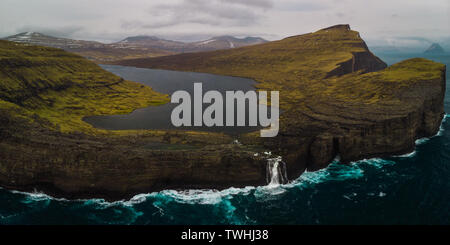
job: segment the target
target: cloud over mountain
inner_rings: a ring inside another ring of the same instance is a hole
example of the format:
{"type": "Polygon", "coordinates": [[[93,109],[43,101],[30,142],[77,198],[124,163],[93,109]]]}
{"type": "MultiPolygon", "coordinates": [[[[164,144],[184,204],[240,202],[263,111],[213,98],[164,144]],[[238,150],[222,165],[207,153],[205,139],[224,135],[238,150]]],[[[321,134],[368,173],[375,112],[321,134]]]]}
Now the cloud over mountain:
{"type": "Polygon", "coordinates": [[[41,0],[37,1],[21,0],[1,0],[0,5],[0,37],[13,35],[23,31],[36,31],[54,35],[80,39],[110,42],[121,40],[127,36],[140,35],[152,35],[170,38],[177,37],[192,41],[221,35],[260,36],[270,40],[303,33],[340,23],[350,23],[353,29],[358,29],[367,40],[383,40],[390,37],[409,37],[416,36],[438,41],[448,36],[450,25],[450,2],[446,0],[421,1],[401,0],[380,0],[376,1],[364,0],[151,0],[80,0],[76,1],[64,0],[41,0]]]}
{"type": "Polygon", "coordinates": [[[263,17],[262,13],[268,8],[272,7],[271,1],[265,0],[260,1],[254,0],[247,1],[239,0],[185,0],[176,4],[158,4],[149,9],[149,14],[153,17],[147,22],[142,22],[142,27],[147,28],[163,28],[168,26],[181,25],[189,23],[213,26],[249,26],[254,24],[263,17]]]}

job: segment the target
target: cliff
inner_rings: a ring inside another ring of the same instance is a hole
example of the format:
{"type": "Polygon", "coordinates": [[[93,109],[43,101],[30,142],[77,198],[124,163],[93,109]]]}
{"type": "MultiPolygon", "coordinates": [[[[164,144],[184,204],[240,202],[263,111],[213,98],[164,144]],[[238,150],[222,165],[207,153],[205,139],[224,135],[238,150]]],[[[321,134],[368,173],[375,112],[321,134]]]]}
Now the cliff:
{"type": "Polygon", "coordinates": [[[215,138],[211,146],[195,146],[195,142],[189,140],[190,145],[159,142],[168,135],[139,135],[116,137],[93,136],[80,133],[63,133],[41,127],[44,123],[38,119],[33,123],[28,123],[22,118],[14,116],[2,108],[0,120],[0,183],[2,187],[18,190],[30,191],[39,190],[54,196],[72,199],[79,198],[104,198],[108,200],[118,200],[131,197],[139,193],[146,193],[171,188],[202,188],[206,186],[224,188],[234,185],[240,187],[251,185],[265,185],[266,160],[259,156],[254,156],[254,149],[232,144],[226,139],[215,138]]]}
{"type": "Polygon", "coordinates": [[[131,197],[135,194],[167,188],[192,187],[204,187],[205,182],[212,186],[227,187],[231,184],[239,186],[265,184],[266,160],[260,156],[254,156],[255,148],[229,144],[234,140],[228,135],[197,132],[133,131],[110,131],[97,129],[84,122],[82,118],[89,115],[118,114],[128,113],[138,108],[162,104],[168,102],[168,97],[140,84],[122,79],[102,69],[97,65],[77,55],[53,48],[31,46],[4,41],[0,42],[0,186],[25,191],[42,190],[53,195],[71,198],[94,197],[102,197],[112,200],[131,197]]]}
{"type": "Polygon", "coordinates": [[[316,32],[292,37],[260,45],[232,50],[177,55],[147,59],[124,60],[115,64],[140,67],[203,72],[252,78],[258,82],[257,88],[263,90],[280,90],[280,107],[285,112],[281,115],[279,136],[272,139],[260,139],[256,133],[242,136],[241,141],[247,144],[258,144],[268,148],[283,157],[287,161],[289,178],[294,179],[305,170],[315,170],[326,167],[338,154],[344,163],[369,157],[403,154],[412,151],[416,139],[433,135],[437,132],[444,113],[443,102],[445,91],[445,66],[425,59],[411,59],[389,67],[381,60],[372,54],[358,32],[352,31],[349,25],[336,25],[316,32]]]}
{"type": "Polygon", "coordinates": [[[105,197],[109,199],[126,198],[138,193],[155,191],[167,188],[221,188],[265,184],[267,159],[258,153],[269,150],[281,156],[286,163],[289,180],[296,179],[305,169],[316,170],[325,167],[338,155],[344,163],[362,158],[406,153],[412,151],[416,139],[433,135],[437,132],[444,113],[443,104],[445,89],[445,66],[425,59],[411,59],[386,68],[386,64],[371,53],[360,36],[347,25],[339,25],[312,33],[258,45],[227,50],[123,61],[118,64],[144,67],[204,72],[253,78],[257,81],[259,90],[280,90],[280,106],[283,112],[280,119],[280,134],[273,138],[259,138],[259,132],[240,135],[239,140],[243,144],[234,144],[230,136],[218,133],[140,130],[110,131],[96,129],[81,120],[82,116],[127,113],[134,109],[166,102],[168,98],[148,88],[119,78],[80,57],[55,49],[17,45],[9,42],[0,42],[0,74],[2,78],[0,86],[0,186],[24,190],[44,190],[64,197],[105,197]]]}

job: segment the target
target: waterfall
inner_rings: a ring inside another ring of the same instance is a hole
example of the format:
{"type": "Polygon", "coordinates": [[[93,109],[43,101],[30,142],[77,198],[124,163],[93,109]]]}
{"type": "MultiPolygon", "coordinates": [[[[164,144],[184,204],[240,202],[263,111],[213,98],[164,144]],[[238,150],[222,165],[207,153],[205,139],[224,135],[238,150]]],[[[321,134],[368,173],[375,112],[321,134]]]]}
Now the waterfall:
{"type": "Polygon", "coordinates": [[[288,182],[286,170],[286,166],[285,162],[283,162],[281,157],[277,157],[275,158],[271,158],[267,159],[268,163],[267,165],[267,169],[266,173],[267,173],[266,179],[267,179],[268,186],[279,186],[280,184],[284,184],[288,182]]]}

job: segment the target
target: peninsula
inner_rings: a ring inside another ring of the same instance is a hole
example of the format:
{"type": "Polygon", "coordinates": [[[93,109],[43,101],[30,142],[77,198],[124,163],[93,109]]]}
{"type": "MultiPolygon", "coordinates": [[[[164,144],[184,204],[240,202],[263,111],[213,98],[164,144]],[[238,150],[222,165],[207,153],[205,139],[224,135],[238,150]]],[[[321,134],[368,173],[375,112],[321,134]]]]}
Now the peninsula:
{"type": "Polygon", "coordinates": [[[444,113],[445,65],[419,58],[403,61],[389,67],[370,51],[358,32],[351,30],[349,25],[338,25],[311,33],[260,44],[232,49],[118,61],[114,64],[139,67],[200,72],[251,78],[258,82],[257,90],[280,91],[280,128],[278,136],[273,138],[261,138],[258,131],[237,136],[240,144],[233,143],[237,138],[221,133],[167,130],[123,130],[117,131],[96,129],[81,119],[86,116],[130,113],[134,109],[168,103],[168,97],[140,84],[122,79],[102,69],[94,63],[79,56],[58,49],[0,41],[0,186],[25,191],[37,190],[68,198],[102,197],[109,200],[116,200],[163,189],[212,188],[218,189],[266,184],[267,158],[261,152],[269,151],[282,158],[286,165],[288,179],[293,180],[306,170],[312,171],[327,167],[338,155],[343,163],[365,158],[404,154],[414,150],[416,139],[432,136],[438,132],[444,113]]]}

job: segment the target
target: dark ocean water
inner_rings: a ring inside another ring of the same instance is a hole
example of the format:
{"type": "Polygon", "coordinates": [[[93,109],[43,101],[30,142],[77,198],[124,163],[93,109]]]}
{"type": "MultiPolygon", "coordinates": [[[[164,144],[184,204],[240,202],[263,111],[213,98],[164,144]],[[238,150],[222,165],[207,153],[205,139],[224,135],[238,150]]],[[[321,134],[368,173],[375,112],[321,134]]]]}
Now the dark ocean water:
{"type": "MultiPolygon", "coordinates": [[[[382,159],[378,158],[359,161],[348,165],[341,165],[335,162],[326,169],[317,172],[305,173],[292,183],[285,185],[274,185],[262,187],[233,188],[222,191],[206,190],[194,190],[181,192],[172,190],[138,195],[130,200],[111,203],[98,199],[70,201],[62,199],[55,199],[40,193],[23,193],[0,189],[0,224],[450,224],[450,121],[447,115],[439,133],[432,138],[418,140],[415,152],[407,155],[382,159]]],[[[410,57],[424,57],[424,54],[390,54],[376,53],[380,58],[391,64],[410,57]]],[[[427,56],[429,58],[450,65],[450,55],[427,56]]],[[[448,90],[445,104],[447,113],[450,113],[450,94],[448,90]]]]}

